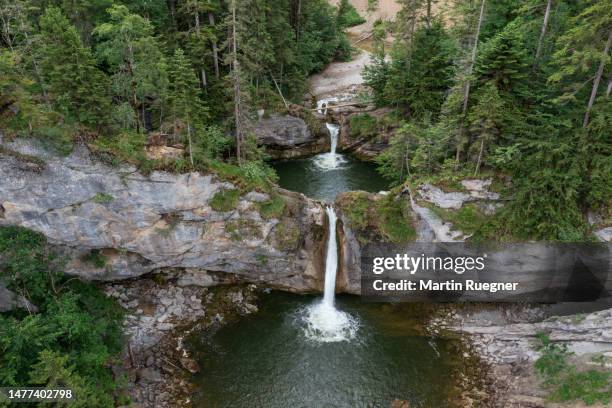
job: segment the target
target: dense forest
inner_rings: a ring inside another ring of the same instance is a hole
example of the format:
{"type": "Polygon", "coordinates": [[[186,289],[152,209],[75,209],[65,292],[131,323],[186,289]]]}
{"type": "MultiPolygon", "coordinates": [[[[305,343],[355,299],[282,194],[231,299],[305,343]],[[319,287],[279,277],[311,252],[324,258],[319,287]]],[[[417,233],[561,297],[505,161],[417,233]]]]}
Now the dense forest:
{"type": "Polygon", "coordinates": [[[408,118],[392,140],[391,147],[378,159],[385,174],[400,183],[410,174],[455,173],[476,175],[485,170],[512,176],[512,198],[493,227],[496,235],[571,241],[584,239],[586,212],[609,207],[611,197],[612,149],[610,134],[612,76],[609,63],[612,40],[612,3],[608,1],[457,1],[445,20],[431,13],[433,1],[402,1],[403,8],[394,25],[379,23],[375,29],[376,49],[372,64],[366,70],[365,75],[377,105],[395,106],[408,118]],[[393,30],[395,40],[386,59],[384,39],[386,30],[393,30]]]}
{"type": "Polygon", "coordinates": [[[189,157],[174,165],[179,170],[195,167],[208,168],[235,150],[232,161],[243,165],[242,171],[257,179],[270,176],[261,162],[262,157],[251,138],[250,125],[257,109],[275,109],[283,106],[278,91],[290,98],[303,95],[306,77],[332,61],[350,57],[350,46],[343,33],[343,16],[324,0],[286,0],[220,1],[216,0],[123,2],[103,0],[92,2],[3,1],[0,10],[2,29],[0,75],[2,124],[6,135],[27,135],[37,137],[61,151],[69,151],[75,140],[90,142],[102,152],[109,151],[121,159],[136,162],[146,169],[156,166],[142,157],[142,147],[153,131],[188,145],[189,157]]]}

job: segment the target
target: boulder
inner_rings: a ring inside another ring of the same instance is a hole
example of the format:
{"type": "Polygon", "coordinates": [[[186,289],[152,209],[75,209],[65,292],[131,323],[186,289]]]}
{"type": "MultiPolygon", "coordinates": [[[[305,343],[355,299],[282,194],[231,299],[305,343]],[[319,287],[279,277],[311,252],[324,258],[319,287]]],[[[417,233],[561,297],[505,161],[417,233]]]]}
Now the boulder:
{"type": "Polygon", "coordinates": [[[7,312],[11,311],[15,309],[24,309],[35,314],[39,309],[28,300],[22,296],[15,293],[6,288],[4,284],[0,281],[0,312],[7,312]]]}
{"type": "Polygon", "coordinates": [[[264,146],[269,154],[274,158],[291,158],[304,156],[319,153],[329,149],[329,136],[323,132],[312,132],[304,120],[300,118],[288,115],[273,115],[267,118],[263,118],[256,123],[254,130],[258,143],[264,146]]]}

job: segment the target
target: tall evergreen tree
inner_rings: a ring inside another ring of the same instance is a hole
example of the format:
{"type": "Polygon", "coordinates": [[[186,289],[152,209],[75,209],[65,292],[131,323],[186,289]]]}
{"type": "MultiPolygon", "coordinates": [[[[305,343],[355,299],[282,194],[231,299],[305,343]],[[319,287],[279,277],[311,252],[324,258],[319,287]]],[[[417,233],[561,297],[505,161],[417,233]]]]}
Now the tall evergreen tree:
{"type": "Polygon", "coordinates": [[[137,132],[146,122],[147,107],[151,100],[159,102],[166,96],[159,93],[167,88],[167,80],[166,63],[160,42],[154,37],[154,30],[149,20],[130,12],[126,6],[120,5],[115,5],[108,10],[110,21],[96,27],[94,31],[100,42],[97,49],[98,57],[110,66],[113,71],[113,89],[121,100],[130,104],[138,119],[136,123],[137,132]]]}
{"type": "Polygon", "coordinates": [[[44,84],[48,89],[53,101],[54,106],[60,111],[77,121],[92,126],[97,126],[105,122],[109,109],[110,100],[107,93],[108,81],[102,72],[96,67],[94,59],[89,49],[84,46],[76,29],[62,13],[60,9],[53,7],[48,7],[40,20],[39,53],[44,84]]]}
{"type": "Polygon", "coordinates": [[[195,123],[202,123],[205,112],[200,100],[198,79],[191,65],[184,54],[183,50],[179,48],[175,52],[172,59],[172,63],[169,70],[171,79],[169,91],[169,96],[174,125],[174,133],[179,127],[179,121],[183,123],[186,127],[188,148],[191,165],[194,165],[193,150],[193,134],[196,128],[195,123]]]}

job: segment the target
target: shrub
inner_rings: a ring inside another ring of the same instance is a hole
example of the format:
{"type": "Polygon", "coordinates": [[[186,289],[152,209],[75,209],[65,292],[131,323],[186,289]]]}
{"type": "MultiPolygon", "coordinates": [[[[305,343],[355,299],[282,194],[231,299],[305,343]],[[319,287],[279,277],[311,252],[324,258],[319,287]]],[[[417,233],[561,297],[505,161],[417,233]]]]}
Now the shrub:
{"type": "Polygon", "coordinates": [[[350,136],[354,138],[365,138],[369,139],[377,135],[378,131],[377,126],[377,119],[374,117],[366,113],[362,113],[364,114],[359,114],[350,116],[349,122],[350,126],[350,136]]]}
{"type": "Polygon", "coordinates": [[[113,393],[118,388],[109,365],[122,349],[123,342],[121,325],[123,310],[94,284],[67,277],[53,266],[55,257],[47,248],[44,236],[25,229],[14,227],[1,227],[0,232],[0,277],[9,288],[25,296],[40,309],[36,315],[17,310],[8,314],[0,314],[0,383],[6,386],[38,386],[54,388],[60,385],[74,389],[78,394],[79,406],[96,407],[114,406],[113,393]]]}

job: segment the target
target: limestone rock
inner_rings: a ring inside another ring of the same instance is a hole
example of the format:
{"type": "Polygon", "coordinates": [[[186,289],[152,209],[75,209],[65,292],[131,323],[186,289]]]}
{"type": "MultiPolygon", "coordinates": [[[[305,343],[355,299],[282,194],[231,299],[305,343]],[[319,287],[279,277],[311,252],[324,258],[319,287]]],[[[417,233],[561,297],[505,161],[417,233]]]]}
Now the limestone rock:
{"type": "Polygon", "coordinates": [[[38,308],[25,298],[13,292],[6,288],[4,284],[0,281],[0,312],[6,312],[11,311],[18,308],[27,310],[34,313],[38,312],[38,308]]]}
{"type": "MultiPolygon", "coordinates": [[[[233,274],[238,281],[262,283],[278,288],[301,292],[318,290],[323,275],[316,249],[326,245],[318,238],[319,230],[324,227],[324,212],[320,204],[299,194],[280,189],[276,192],[286,201],[286,211],[281,220],[262,218],[255,202],[266,198],[260,193],[240,197],[235,209],[225,212],[216,212],[209,202],[220,191],[236,188],[232,184],[218,179],[214,174],[154,172],[147,176],[140,174],[133,166],[111,167],[92,159],[88,149],[80,145],[69,157],[58,157],[38,147],[31,141],[20,139],[15,142],[2,144],[13,150],[36,156],[45,161],[44,167],[37,173],[20,166],[12,155],[0,155],[0,167],[4,171],[0,181],[0,204],[3,209],[0,225],[19,225],[39,232],[71,259],[65,268],[68,273],[96,280],[112,280],[136,277],[160,269],[174,268],[191,271],[190,279],[195,283],[197,272],[233,274]],[[280,247],[274,238],[278,227],[282,222],[295,224],[295,245],[280,247]],[[257,234],[226,234],[229,223],[247,225],[257,234]],[[90,261],[95,250],[97,262],[90,261]]],[[[199,280],[205,285],[211,283],[207,277],[199,280]]]]}
{"type": "Polygon", "coordinates": [[[611,242],[612,240],[612,227],[607,227],[605,228],[604,228],[594,232],[594,233],[599,240],[603,242],[611,242]]]}
{"type": "Polygon", "coordinates": [[[418,192],[422,199],[432,203],[441,208],[450,209],[459,209],[466,202],[471,200],[471,195],[461,192],[450,192],[448,193],[437,187],[430,184],[424,184],[418,187],[418,192]]]}
{"type": "Polygon", "coordinates": [[[329,148],[329,136],[316,130],[314,134],[308,127],[305,121],[300,118],[288,115],[273,115],[268,118],[264,118],[258,121],[255,125],[254,131],[259,144],[264,145],[269,154],[275,158],[288,158],[304,156],[325,151],[329,148]]]}

